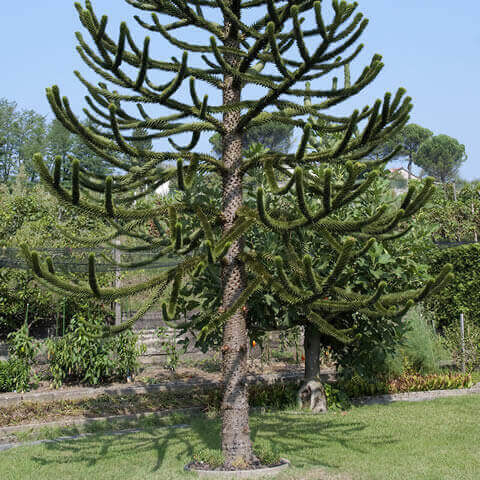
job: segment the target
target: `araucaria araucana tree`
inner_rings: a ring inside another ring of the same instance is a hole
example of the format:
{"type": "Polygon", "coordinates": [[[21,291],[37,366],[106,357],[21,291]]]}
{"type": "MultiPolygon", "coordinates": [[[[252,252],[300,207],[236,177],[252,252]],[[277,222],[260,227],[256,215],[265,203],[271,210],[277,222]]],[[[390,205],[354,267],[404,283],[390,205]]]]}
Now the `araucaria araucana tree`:
{"type": "MultiPolygon", "coordinates": [[[[84,62],[106,81],[95,85],[76,72],[89,93],[85,112],[93,125],[83,126],[55,85],[46,92],[55,115],[67,129],[81,136],[88,146],[116,169],[116,174],[107,177],[87,171],[73,159],[71,191],[62,187],[59,159],[51,174],[38,154],[34,159],[44,185],[64,204],[104,219],[113,228],[112,235],[97,240],[109,244],[120,235],[138,243],[133,247],[124,242],[118,248],[155,252],[154,258],[171,253],[182,259],[175,268],[137,285],[120,288],[100,288],[95,277],[95,259],[90,257],[88,282],[80,285],[58,277],[51,259],[43,263],[35,252],[26,254],[39,280],[63,292],[111,300],[152,289],[151,297],[129,322],[106,330],[106,334],[129,328],[171,286],[170,301],[162,306],[165,319],[174,319],[181,280],[216,265],[221,265],[221,308],[212,321],[223,324],[222,367],[224,381],[222,445],[226,468],[249,467],[254,460],[249,431],[246,374],[247,348],[246,301],[263,283],[262,277],[247,284],[246,264],[259,276],[253,252],[244,250],[245,233],[252,228],[268,228],[284,236],[314,228],[321,234],[361,232],[379,234],[422,205],[431,192],[431,182],[420,193],[410,192],[397,212],[383,206],[370,217],[358,221],[330,218],[335,211],[362,193],[376,174],[372,171],[364,182],[356,182],[366,166],[357,162],[406,124],[412,103],[402,89],[349,116],[334,116],[325,112],[358,93],[373,81],[383,66],[377,54],[349,88],[322,88],[316,84],[352,61],[362,51],[361,44],[349,52],[368,24],[361,14],[354,15],[356,4],[333,0],[331,15],[324,16],[324,7],[319,0],[125,0],[132,6],[151,15],[150,19],[135,17],[139,25],[182,51],[181,58],[163,59],[162,50],[147,37],[139,46],[123,22],[116,41],[107,30],[107,16],[97,18],[89,0],[83,6],[76,4],[81,22],[91,36],[95,49],[78,33],[78,51],[84,62]],[[277,121],[300,128],[303,133],[296,153],[268,152],[245,158],[242,152],[242,138],[251,127],[277,121]],[[265,191],[259,188],[256,209],[244,206],[242,188],[246,177],[254,170],[263,169],[275,194],[295,191],[295,203],[284,218],[265,205],[265,191]],[[222,207],[217,211],[206,209],[189,194],[189,186],[207,171],[222,178],[222,207]],[[131,201],[147,194],[175,175],[184,196],[170,206],[143,207],[131,201]],[[306,147],[311,132],[341,134],[341,138],[332,148],[319,152],[307,152],[306,147]],[[343,183],[335,183],[328,167],[319,177],[309,174],[311,165],[344,162],[349,175],[343,183]],[[222,157],[218,159],[198,150],[199,140],[202,134],[218,133],[222,139],[222,157]],[[138,141],[166,139],[171,143],[168,151],[141,150],[138,141]],[[284,186],[276,185],[275,172],[282,172],[290,178],[284,186]],[[316,199],[316,210],[307,207],[306,195],[316,199]],[[148,131],[143,136],[131,133],[140,129],[148,131]],[[304,96],[312,100],[310,105],[302,105],[304,96]],[[200,88],[211,93],[200,97],[200,88]],[[307,115],[320,121],[308,122],[307,115]],[[194,62],[189,54],[199,54],[194,62]],[[155,83],[161,73],[165,78],[155,83]]],[[[325,291],[351,258],[359,254],[352,239],[334,241],[340,253],[334,269],[323,279],[313,271],[311,257],[306,256],[303,263],[310,288],[306,304],[311,305],[310,320],[321,330],[337,334],[321,313],[348,306],[324,301],[325,291]]],[[[277,258],[278,270],[274,287],[294,301],[304,303],[305,291],[290,281],[277,258]]],[[[383,286],[371,298],[349,299],[356,309],[361,303],[399,314],[381,306],[383,286]]]]}

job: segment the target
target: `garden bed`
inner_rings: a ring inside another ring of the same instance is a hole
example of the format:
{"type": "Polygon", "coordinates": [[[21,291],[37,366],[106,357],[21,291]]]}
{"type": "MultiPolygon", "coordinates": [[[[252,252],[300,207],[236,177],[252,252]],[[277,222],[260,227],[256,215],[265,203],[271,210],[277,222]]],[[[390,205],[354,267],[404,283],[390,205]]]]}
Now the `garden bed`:
{"type": "MultiPolygon", "coordinates": [[[[157,367],[144,370],[129,383],[113,383],[106,385],[92,387],[75,384],[65,385],[60,388],[56,389],[46,381],[41,382],[37,388],[29,392],[21,393],[12,392],[0,394],[0,407],[4,407],[19,404],[23,402],[29,402],[42,403],[46,402],[85,399],[98,397],[105,394],[118,396],[134,394],[146,394],[164,391],[176,391],[189,390],[196,387],[213,388],[221,383],[221,372],[209,372],[196,368],[180,368],[174,373],[157,367]]],[[[249,378],[252,383],[259,382],[267,383],[290,378],[301,378],[303,374],[303,367],[298,365],[281,363],[276,363],[268,366],[252,365],[249,371],[249,378]]],[[[334,369],[325,369],[323,376],[324,381],[334,381],[334,369]]]]}

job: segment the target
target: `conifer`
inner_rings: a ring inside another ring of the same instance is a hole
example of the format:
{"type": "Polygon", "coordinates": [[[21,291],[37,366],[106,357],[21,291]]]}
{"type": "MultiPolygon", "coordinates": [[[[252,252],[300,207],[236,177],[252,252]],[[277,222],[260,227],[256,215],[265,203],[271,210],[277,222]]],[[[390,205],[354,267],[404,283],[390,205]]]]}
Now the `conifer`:
{"type": "MultiPolygon", "coordinates": [[[[75,4],[81,22],[91,39],[76,33],[80,58],[104,80],[96,85],[78,72],[74,72],[87,91],[85,113],[91,123],[83,126],[56,85],[47,89],[47,98],[58,120],[114,168],[114,174],[107,176],[85,170],[76,158],[72,158],[72,186],[67,190],[57,172],[61,171],[58,158],[54,172],[50,172],[39,154],[33,158],[43,183],[61,203],[104,220],[113,233],[95,241],[127,251],[154,252],[153,259],[172,254],[181,259],[176,267],[136,285],[104,289],[96,280],[94,255],[90,257],[88,281],[78,284],[55,274],[53,262],[23,248],[39,282],[63,293],[111,301],[148,290],[151,295],[134,317],[120,325],[105,328],[106,336],[129,328],[168,291],[171,297],[161,306],[165,321],[174,320],[182,284],[191,276],[214,266],[221,266],[221,307],[211,323],[223,325],[222,368],[224,382],[222,444],[227,468],[249,467],[254,460],[248,422],[246,308],[242,308],[251,294],[268,281],[287,302],[311,309],[309,319],[319,330],[343,338],[349,334],[329,324],[329,314],[356,308],[393,315],[403,312],[420,293],[404,294],[404,304],[396,308],[402,297],[383,295],[383,285],[368,299],[342,290],[337,281],[345,265],[365,249],[358,241],[386,235],[427,201],[432,189],[430,180],[419,193],[411,189],[397,212],[382,206],[367,219],[336,219],[333,214],[369,186],[378,164],[359,162],[407,123],[412,105],[403,88],[348,116],[330,114],[330,109],[360,92],[376,78],[384,65],[377,54],[354,81],[343,88],[325,86],[325,80],[356,58],[364,46],[353,47],[369,23],[351,2],[332,0],[332,10],[319,0],[125,0],[144,15],[134,17],[141,27],[179,49],[182,55],[167,60],[149,35],[138,43],[124,22],[115,36],[108,28],[108,16],[97,17],[89,0],[75,4]],[[335,266],[325,278],[316,274],[310,258],[274,258],[275,273],[269,273],[251,251],[245,252],[245,234],[253,228],[266,228],[286,238],[292,233],[312,229],[329,239],[339,254],[335,266]],[[296,153],[270,151],[244,158],[241,139],[250,128],[276,121],[302,130],[302,137],[296,153]],[[265,173],[270,191],[277,195],[295,191],[293,214],[282,215],[265,203],[265,189],[257,189],[257,208],[247,208],[242,201],[245,178],[255,169],[265,173]],[[220,176],[222,183],[222,208],[213,210],[189,195],[189,187],[206,173],[220,176]],[[175,177],[183,195],[170,205],[143,206],[132,203],[175,177]],[[341,135],[339,141],[330,148],[315,152],[307,149],[312,133],[341,135]],[[328,167],[319,177],[310,173],[312,165],[334,165],[342,162],[349,173],[344,183],[336,184],[328,167]],[[201,151],[201,136],[217,133],[222,137],[222,155],[220,159],[201,151]],[[144,149],[141,145],[167,138],[169,150],[144,149]],[[323,301],[327,289],[338,288],[342,301],[323,301]],[[280,172],[290,178],[282,187],[275,178],[280,172]],[[136,245],[113,243],[120,236],[129,238],[136,245]],[[247,268],[258,278],[247,283],[247,268]],[[309,205],[308,196],[318,199],[314,209],[309,205]],[[185,32],[194,32],[196,41],[189,41],[185,32]],[[362,183],[359,176],[368,168],[370,172],[362,183]],[[290,275],[293,267],[300,267],[299,276],[290,275]]],[[[429,284],[422,295],[448,278],[448,268],[435,283],[429,284]]]]}

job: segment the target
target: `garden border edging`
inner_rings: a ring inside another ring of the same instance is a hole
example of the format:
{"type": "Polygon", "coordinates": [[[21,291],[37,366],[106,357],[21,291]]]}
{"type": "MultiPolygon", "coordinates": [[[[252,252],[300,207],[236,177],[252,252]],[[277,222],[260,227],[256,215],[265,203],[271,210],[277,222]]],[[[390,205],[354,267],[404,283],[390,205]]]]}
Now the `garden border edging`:
{"type": "MultiPolygon", "coordinates": [[[[0,408],[20,404],[24,402],[43,403],[67,400],[78,400],[94,398],[104,395],[125,396],[125,395],[146,394],[169,391],[182,391],[197,388],[208,390],[216,388],[220,386],[221,382],[211,380],[195,381],[184,381],[179,380],[160,384],[132,386],[83,387],[72,389],[65,389],[51,390],[39,392],[11,393],[0,393],[0,408]]],[[[280,382],[301,380],[304,373],[297,372],[283,375],[279,373],[260,375],[251,375],[247,376],[247,382],[253,385],[261,383],[272,384],[280,382]]],[[[328,382],[334,379],[334,370],[328,370],[321,374],[322,381],[328,382]]]]}
{"type": "Polygon", "coordinates": [[[201,478],[233,479],[238,478],[261,478],[274,476],[290,467],[290,461],[284,458],[280,458],[281,464],[273,467],[267,467],[250,470],[237,470],[233,471],[217,470],[204,470],[192,468],[187,465],[185,467],[185,471],[194,472],[201,478]]]}
{"type": "Polygon", "coordinates": [[[202,411],[202,407],[185,407],[187,408],[169,409],[153,412],[148,412],[125,415],[115,415],[104,417],[93,417],[81,418],[75,417],[71,419],[61,420],[44,423],[40,423],[22,424],[0,427],[0,446],[2,438],[16,432],[33,431],[45,428],[56,428],[79,427],[96,423],[110,423],[141,419],[151,417],[161,418],[177,414],[194,414],[202,411]]]}
{"type": "Polygon", "coordinates": [[[379,404],[387,404],[400,401],[410,401],[408,402],[433,400],[433,399],[475,394],[480,394],[480,382],[470,388],[443,390],[431,390],[427,391],[411,392],[392,394],[387,394],[375,396],[365,396],[352,399],[351,403],[357,406],[379,404]]]}

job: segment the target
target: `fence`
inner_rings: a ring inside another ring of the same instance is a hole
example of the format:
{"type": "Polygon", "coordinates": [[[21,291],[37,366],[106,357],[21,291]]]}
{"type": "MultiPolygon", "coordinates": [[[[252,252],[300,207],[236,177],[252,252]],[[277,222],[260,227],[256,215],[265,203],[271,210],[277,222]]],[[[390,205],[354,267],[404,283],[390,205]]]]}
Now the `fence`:
{"type": "MultiPolygon", "coordinates": [[[[97,272],[116,272],[120,270],[143,270],[169,268],[178,264],[174,259],[170,259],[162,258],[144,266],[127,268],[120,268],[114,263],[137,263],[159,255],[154,252],[126,252],[117,250],[113,248],[109,249],[103,248],[51,248],[47,249],[36,249],[41,258],[51,257],[57,270],[67,273],[88,273],[88,254],[95,253],[97,258],[95,267],[97,272]]],[[[24,259],[20,250],[15,248],[4,248],[0,248],[0,268],[10,268],[27,270],[31,268],[24,259]]]]}

